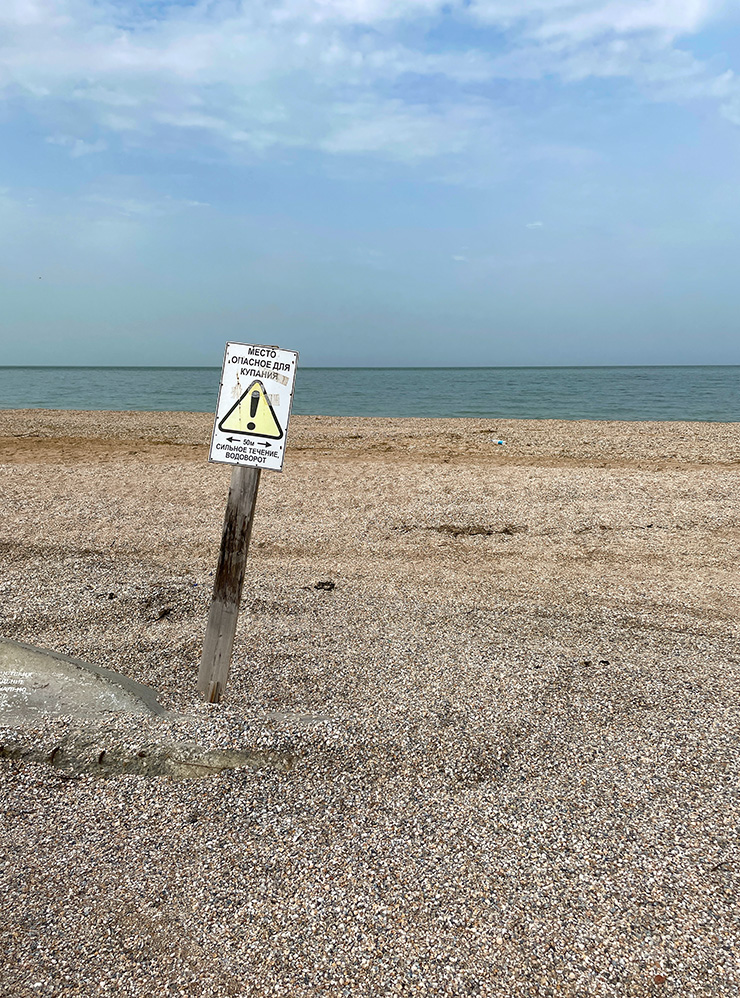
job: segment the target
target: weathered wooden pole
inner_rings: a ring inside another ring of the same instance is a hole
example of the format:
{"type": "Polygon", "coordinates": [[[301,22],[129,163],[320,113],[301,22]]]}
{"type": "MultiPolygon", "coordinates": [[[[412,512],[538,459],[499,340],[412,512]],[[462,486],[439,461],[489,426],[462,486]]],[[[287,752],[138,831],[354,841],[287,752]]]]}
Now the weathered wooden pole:
{"type": "Polygon", "coordinates": [[[261,473],[259,468],[236,465],[232,468],[231,484],[227,503],[219,558],[214,580],[213,594],[206,631],[197,687],[209,703],[219,703],[229,676],[234,641],[243,586],[257,494],[261,473]]]}

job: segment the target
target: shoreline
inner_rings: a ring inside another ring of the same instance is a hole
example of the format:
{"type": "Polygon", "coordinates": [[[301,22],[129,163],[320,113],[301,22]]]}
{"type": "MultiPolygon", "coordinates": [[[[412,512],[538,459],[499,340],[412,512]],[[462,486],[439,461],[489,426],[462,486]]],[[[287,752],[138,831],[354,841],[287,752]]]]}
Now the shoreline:
{"type": "MultiPolygon", "coordinates": [[[[574,461],[669,462],[680,464],[740,464],[740,423],[665,421],[522,420],[465,418],[312,416],[291,416],[287,453],[331,449],[354,456],[367,445],[405,452],[410,444],[429,457],[437,453],[440,459],[470,457],[477,461],[570,459],[574,461]],[[499,447],[492,441],[502,438],[506,443],[499,447]]],[[[189,413],[184,411],[32,410],[0,410],[0,458],[18,459],[24,440],[61,440],[70,447],[73,441],[109,440],[110,451],[124,457],[126,441],[184,448],[194,448],[189,457],[197,460],[197,447],[207,448],[213,424],[213,413],[189,413]]]]}

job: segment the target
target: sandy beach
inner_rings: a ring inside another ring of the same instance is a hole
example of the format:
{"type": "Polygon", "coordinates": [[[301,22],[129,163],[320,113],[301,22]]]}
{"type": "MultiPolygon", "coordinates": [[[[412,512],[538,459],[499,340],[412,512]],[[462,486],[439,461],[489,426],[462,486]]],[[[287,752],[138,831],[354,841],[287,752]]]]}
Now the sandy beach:
{"type": "MultiPolygon", "coordinates": [[[[141,722],[141,738],[156,737],[156,725],[219,747],[275,749],[291,761],[286,769],[237,769],[208,780],[62,778],[51,766],[0,759],[0,959],[2,996],[433,996],[737,996],[740,992],[738,739],[740,734],[740,645],[738,641],[740,424],[453,420],[293,417],[284,473],[263,472],[231,677],[222,705],[203,705],[194,690],[231,470],[206,462],[212,419],[208,414],[33,411],[0,411],[1,555],[0,634],[114,669],[155,688],[170,718],[141,722]]],[[[55,719],[34,735],[51,748],[66,723],[55,719]]]]}

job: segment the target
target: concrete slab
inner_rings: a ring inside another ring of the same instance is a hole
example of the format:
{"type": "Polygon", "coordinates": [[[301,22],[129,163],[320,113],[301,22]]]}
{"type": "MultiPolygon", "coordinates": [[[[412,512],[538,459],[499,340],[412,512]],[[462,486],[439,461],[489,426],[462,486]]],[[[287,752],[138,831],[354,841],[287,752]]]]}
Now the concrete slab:
{"type": "MultiPolygon", "coordinates": [[[[283,747],[226,748],[221,749],[204,746],[192,737],[174,738],[169,726],[159,722],[179,719],[160,705],[152,689],[116,673],[55,652],[0,638],[0,747],[0,758],[23,763],[46,763],[64,778],[136,776],[199,779],[213,777],[225,770],[264,768],[285,771],[293,765],[292,753],[283,747]],[[51,745],[39,732],[44,719],[63,717],[62,728],[51,745]],[[154,723],[144,723],[142,714],[154,719],[154,723]]],[[[196,736],[203,734],[203,719],[194,719],[190,726],[186,715],[180,715],[179,721],[196,736]]]]}
{"type": "Polygon", "coordinates": [[[0,724],[17,728],[36,724],[41,717],[62,716],[88,720],[100,720],[115,714],[165,714],[151,689],[128,678],[55,652],[0,638],[0,724]]]}

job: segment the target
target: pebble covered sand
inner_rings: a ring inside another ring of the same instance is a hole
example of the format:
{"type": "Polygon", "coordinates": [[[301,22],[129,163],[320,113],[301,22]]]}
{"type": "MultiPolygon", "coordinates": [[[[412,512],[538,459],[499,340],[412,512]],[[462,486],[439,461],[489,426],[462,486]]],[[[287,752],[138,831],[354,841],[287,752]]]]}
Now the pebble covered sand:
{"type": "MultiPolygon", "coordinates": [[[[40,762],[0,759],[0,994],[4,996],[260,996],[579,996],[735,996],[740,994],[740,892],[738,888],[740,655],[738,639],[740,424],[294,418],[284,473],[262,476],[231,679],[222,705],[201,704],[195,686],[230,471],[205,462],[212,417],[199,413],[1,412],[0,634],[112,668],[157,689],[168,716],[112,720],[98,735],[107,744],[150,745],[163,738],[192,739],[207,748],[256,752],[276,764],[232,769],[207,779],[74,774],[40,762]]],[[[73,722],[52,718],[24,736],[51,750],[73,722]]]]}

